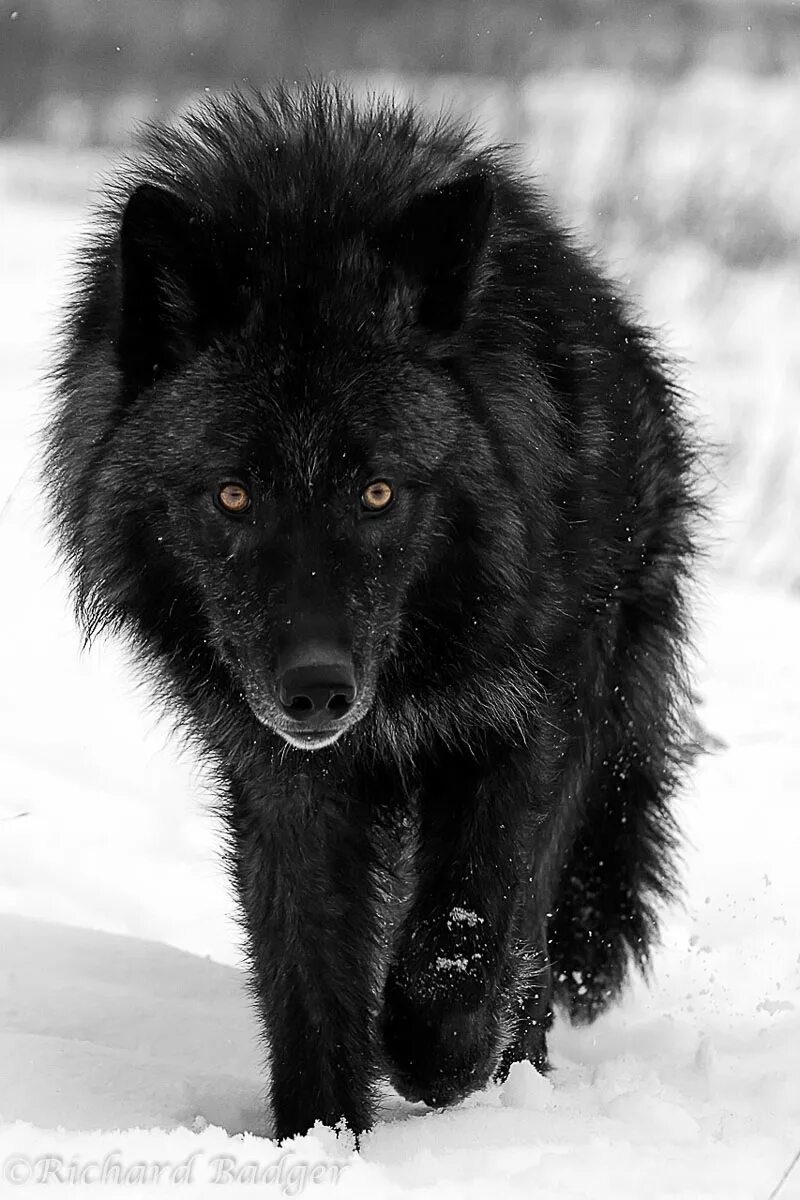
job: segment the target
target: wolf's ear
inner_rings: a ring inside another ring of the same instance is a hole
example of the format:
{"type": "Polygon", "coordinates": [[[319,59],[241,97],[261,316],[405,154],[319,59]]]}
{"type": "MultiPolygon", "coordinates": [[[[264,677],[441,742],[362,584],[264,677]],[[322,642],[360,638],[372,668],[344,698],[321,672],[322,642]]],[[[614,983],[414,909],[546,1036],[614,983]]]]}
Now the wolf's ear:
{"type": "Polygon", "coordinates": [[[204,343],[214,295],[207,231],[203,227],[200,215],[174,194],[150,184],[142,184],[132,193],[124,212],[120,234],[122,280],[121,317],[118,350],[122,370],[139,385],[148,384],[173,367],[188,360],[204,343]]]}
{"type": "Polygon", "coordinates": [[[491,182],[485,174],[475,174],[418,195],[410,202],[398,219],[382,232],[380,242],[382,251],[422,287],[417,315],[420,324],[434,332],[447,333],[458,329],[465,317],[481,254],[487,240],[494,196],[491,182]]]}

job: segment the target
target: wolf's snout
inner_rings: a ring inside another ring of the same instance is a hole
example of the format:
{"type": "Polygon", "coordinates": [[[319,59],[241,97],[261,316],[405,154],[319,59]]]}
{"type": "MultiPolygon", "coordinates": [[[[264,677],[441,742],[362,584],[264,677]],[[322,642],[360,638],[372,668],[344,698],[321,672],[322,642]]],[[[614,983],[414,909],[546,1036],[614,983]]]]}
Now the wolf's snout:
{"type": "Polygon", "coordinates": [[[295,721],[315,726],[326,725],[341,719],[349,712],[356,698],[356,684],[352,664],[349,660],[332,658],[321,661],[315,657],[314,661],[297,662],[282,671],[279,675],[277,683],[278,700],[284,713],[295,721]]]}

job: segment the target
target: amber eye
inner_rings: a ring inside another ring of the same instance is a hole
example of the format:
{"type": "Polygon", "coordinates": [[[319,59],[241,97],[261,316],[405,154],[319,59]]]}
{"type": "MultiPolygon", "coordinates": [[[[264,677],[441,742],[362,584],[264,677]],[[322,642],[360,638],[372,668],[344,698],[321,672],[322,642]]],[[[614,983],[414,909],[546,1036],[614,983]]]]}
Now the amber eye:
{"type": "Polygon", "coordinates": [[[251,499],[246,489],[238,483],[230,482],[221,485],[217,493],[217,501],[220,508],[227,513],[235,514],[241,514],[248,510],[251,504],[251,499]]]}
{"type": "Polygon", "coordinates": [[[368,485],[362,493],[361,498],[362,505],[369,511],[376,512],[386,509],[391,503],[394,497],[394,493],[390,484],[384,480],[376,480],[368,485]]]}

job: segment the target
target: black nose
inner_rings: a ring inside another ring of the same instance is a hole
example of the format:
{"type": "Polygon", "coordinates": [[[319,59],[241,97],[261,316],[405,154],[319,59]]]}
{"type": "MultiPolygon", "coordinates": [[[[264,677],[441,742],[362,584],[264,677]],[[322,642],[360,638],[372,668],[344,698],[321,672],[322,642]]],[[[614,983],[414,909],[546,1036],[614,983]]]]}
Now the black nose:
{"type": "Polygon", "coordinates": [[[277,685],[278,698],[285,713],[296,721],[317,725],[338,721],[351,709],[356,696],[356,686],[352,664],[343,660],[297,663],[279,674],[277,685]]]}

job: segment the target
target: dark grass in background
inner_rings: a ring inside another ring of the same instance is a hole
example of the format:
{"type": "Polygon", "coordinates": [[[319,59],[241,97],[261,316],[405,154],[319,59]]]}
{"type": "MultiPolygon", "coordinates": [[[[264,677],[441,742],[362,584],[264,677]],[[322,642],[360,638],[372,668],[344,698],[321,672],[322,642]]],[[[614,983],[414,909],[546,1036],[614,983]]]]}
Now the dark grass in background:
{"type": "Polygon", "coordinates": [[[308,72],[360,72],[380,69],[400,74],[475,74],[520,78],[536,71],[582,68],[623,69],[651,78],[672,79],[701,62],[761,74],[779,74],[800,66],[800,7],[784,2],[713,0],[500,0],[490,3],[469,0],[0,0],[0,132],[35,135],[47,125],[50,98],[77,98],[99,117],[87,134],[108,139],[101,112],[110,97],[139,96],[146,110],[156,102],[165,107],[185,92],[247,78],[256,83],[277,75],[301,76],[308,72]]]}

